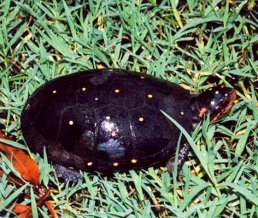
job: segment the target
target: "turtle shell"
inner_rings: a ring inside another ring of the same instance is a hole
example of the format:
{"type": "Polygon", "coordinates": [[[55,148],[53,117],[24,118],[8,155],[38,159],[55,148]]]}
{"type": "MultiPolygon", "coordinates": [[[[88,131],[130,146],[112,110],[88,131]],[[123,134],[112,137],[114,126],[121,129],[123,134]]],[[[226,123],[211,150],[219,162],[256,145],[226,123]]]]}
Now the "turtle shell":
{"type": "Polygon", "coordinates": [[[144,74],[115,69],[102,69],[100,70],[90,70],[63,76],[48,82],[39,88],[28,100],[22,112],[21,119],[21,128],[25,141],[32,151],[39,152],[42,156],[45,147],[50,160],[64,166],[84,170],[95,170],[105,172],[111,172],[115,170],[122,170],[146,167],[167,160],[175,154],[180,131],[160,112],[162,110],[179,122],[190,133],[192,126],[191,97],[189,93],[178,85],[144,74]]]}

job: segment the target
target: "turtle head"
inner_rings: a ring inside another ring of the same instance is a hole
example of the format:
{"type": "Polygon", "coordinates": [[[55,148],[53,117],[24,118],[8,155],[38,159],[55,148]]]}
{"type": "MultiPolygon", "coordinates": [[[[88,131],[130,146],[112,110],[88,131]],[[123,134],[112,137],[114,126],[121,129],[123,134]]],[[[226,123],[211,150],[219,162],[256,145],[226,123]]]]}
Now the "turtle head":
{"type": "Polygon", "coordinates": [[[213,121],[217,120],[220,116],[228,112],[232,105],[236,97],[236,94],[234,89],[222,86],[216,86],[208,90],[193,98],[192,108],[193,114],[193,123],[195,124],[201,121],[205,115],[209,114],[210,115],[210,119],[213,121]]]}

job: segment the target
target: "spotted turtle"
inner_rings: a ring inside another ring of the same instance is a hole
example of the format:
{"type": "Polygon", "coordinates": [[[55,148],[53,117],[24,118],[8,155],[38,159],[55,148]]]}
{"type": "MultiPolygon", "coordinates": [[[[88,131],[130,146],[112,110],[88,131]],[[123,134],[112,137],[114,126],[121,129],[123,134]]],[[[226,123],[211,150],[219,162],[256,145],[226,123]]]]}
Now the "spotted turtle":
{"type": "MultiPolygon", "coordinates": [[[[235,97],[235,91],[230,88],[219,86],[213,88],[197,96],[191,96],[188,91],[178,85],[145,74],[116,69],[95,69],[71,74],[54,79],[41,86],[27,101],[21,115],[21,128],[25,141],[32,151],[42,154],[45,146],[49,159],[60,166],[67,167],[60,173],[69,172],[68,168],[74,168],[80,170],[108,172],[147,167],[169,159],[175,155],[176,147],[180,132],[161,112],[161,109],[178,122],[190,133],[193,127],[197,123],[208,113],[213,121],[229,110],[235,97]]],[[[187,149],[183,145],[179,157],[180,162],[184,159],[187,149]]]]}

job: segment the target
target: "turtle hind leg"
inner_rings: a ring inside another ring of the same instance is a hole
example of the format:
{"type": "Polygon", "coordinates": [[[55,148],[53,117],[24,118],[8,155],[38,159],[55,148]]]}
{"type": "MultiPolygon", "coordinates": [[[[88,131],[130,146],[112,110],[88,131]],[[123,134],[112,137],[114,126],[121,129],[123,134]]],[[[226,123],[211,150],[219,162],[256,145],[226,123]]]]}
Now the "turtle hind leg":
{"type": "Polygon", "coordinates": [[[70,182],[75,183],[80,179],[84,178],[83,177],[78,171],[64,167],[64,166],[57,164],[55,164],[54,167],[55,170],[58,178],[60,178],[66,182],[70,182]]]}
{"type": "Polygon", "coordinates": [[[172,158],[168,160],[166,166],[168,170],[168,171],[171,175],[175,169],[175,166],[179,172],[180,168],[181,169],[184,163],[187,156],[189,150],[189,146],[185,143],[182,147],[178,154],[178,159],[176,164],[175,161],[175,157],[172,158]]]}

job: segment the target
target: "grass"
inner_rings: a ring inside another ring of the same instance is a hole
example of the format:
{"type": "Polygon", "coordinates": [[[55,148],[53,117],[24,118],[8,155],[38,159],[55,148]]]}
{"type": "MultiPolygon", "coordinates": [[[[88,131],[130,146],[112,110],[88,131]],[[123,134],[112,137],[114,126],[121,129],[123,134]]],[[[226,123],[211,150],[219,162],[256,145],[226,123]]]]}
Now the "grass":
{"type": "MultiPolygon", "coordinates": [[[[192,149],[184,166],[177,176],[168,174],[165,168],[152,168],[124,173],[115,173],[110,177],[105,177],[99,174],[82,173],[84,178],[76,184],[65,184],[57,179],[46,156],[42,159],[36,154],[29,153],[38,161],[41,171],[41,180],[44,185],[51,188],[53,203],[58,214],[62,217],[189,217],[258,217],[257,146],[258,122],[257,97],[258,53],[258,9],[254,0],[246,1],[198,1],[189,0],[180,2],[165,0],[161,2],[153,0],[146,4],[140,1],[100,0],[78,1],[58,1],[54,0],[44,1],[15,1],[8,0],[0,2],[0,120],[3,131],[20,139],[12,145],[28,149],[22,140],[19,117],[23,106],[29,95],[42,84],[53,78],[81,70],[96,68],[120,68],[148,73],[179,84],[194,94],[213,86],[206,81],[213,76],[218,83],[233,86],[237,89],[237,99],[228,116],[212,124],[208,119],[196,128],[189,140],[192,149]],[[235,83],[231,77],[238,78],[235,83]]],[[[25,204],[32,204],[34,216],[48,217],[49,213],[45,207],[36,208],[34,200],[38,198],[29,187],[17,187],[12,183],[7,181],[7,176],[13,169],[2,153],[1,168],[7,173],[0,180],[0,200],[6,203],[18,201],[20,194],[26,191],[32,197],[21,201],[25,204]]],[[[7,217],[12,213],[6,208],[0,207],[7,217]]]]}

